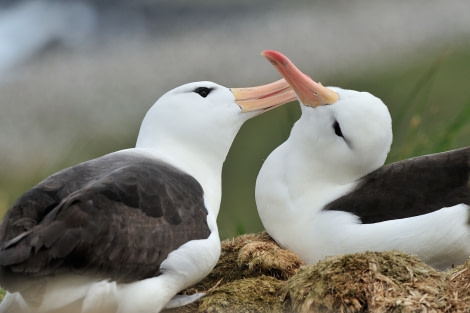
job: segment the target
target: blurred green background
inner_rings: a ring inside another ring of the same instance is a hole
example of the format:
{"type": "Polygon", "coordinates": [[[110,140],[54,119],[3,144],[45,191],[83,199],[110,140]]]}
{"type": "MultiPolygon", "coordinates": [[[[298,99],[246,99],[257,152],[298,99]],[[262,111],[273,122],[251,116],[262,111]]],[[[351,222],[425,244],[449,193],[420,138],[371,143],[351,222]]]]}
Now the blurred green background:
{"type": "MultiPolygon", "coordinates": [[[[146,1],[129,2],[119,1],[112,10],[103,2],[82,1],[92,25],[84,29],[81,40],[53,36],[10,65],[2,62],[2,52],[0,48],[0,197],[0,214],[4,213],[17,197],[45,177],[64,167],[117,150],[134,146],[141,119],[149,107],[164,92],[188,81],[212,80],[230,87],[258,85],[277,80],[280,74],[258,54],[265,49],[277,49],[284,53],[306,73],[326,85],[368,91],[381,98],[388,106],[393,118],[394,142],[387,162],[469,145],[470,131],[470,21],[467,16],[470,9],[468,1],[456,1],[446,5],[431,2],[425,7],[417,1],[398,3],[358,1],[353,4],[346,1],[302,1],[287,5],[280,1],[240,2],[203,1],[197,5],[182,1],[169,2],[163,1],[156,6],[146,1]]],[[[263,229],[257,214],[254,199],[255,180],[263,161],[274,148],[285,140],[300,111],[297,103],[291,103],[247,122],[242,128],[234,143],[226,161],[223,173],[223,198],[218,222],[222,239],[248,232],[257,232],[263,229]]],[[[0,47],[10,47],[18,42],[1,35],[8,30],[0,15],[0,47]]],[[[32,31],[14,36],[37,37],[32,31]]]]}

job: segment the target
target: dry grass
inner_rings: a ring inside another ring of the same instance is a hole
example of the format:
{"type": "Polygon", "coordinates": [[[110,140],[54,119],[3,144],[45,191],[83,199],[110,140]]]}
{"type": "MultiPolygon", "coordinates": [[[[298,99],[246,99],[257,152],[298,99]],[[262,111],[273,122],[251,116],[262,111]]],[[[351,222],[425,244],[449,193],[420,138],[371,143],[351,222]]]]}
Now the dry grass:
{"type": "Polygon", "coordinates": [[[416,257],[396,251],[383,253],[369,252],[328,258],[315,265],[303,268],[288,281],[288,291],[294,310],[300,312],[448,312],[453,306],[447,295],[443,275],[422,262],[416,257]]]}
{"type": "Polygon", "coordinates": [[[411,312],[470,312],[470,261],[449,271],[437,271],[414,256],[397,251],[383,252],[369,252],[331,257],[313,265],[303,266],[299,258],[290,251],[281,248],[264,232],[259,234],[244,235],[222,242],[222,255],[216,267],[208,277],[195,286],[188,289],[183,293],[207,292],[198,302],[181,308],[165,311],[175,313],[210,312],[357,312],[411,312]]]}
{"type": "Polygon", "coordinates": [[[237,280],[224,285],[212,292],[210,296],[202,298],[199,307],[198,312],[212,313],[221,312],[246,312],[244,313],[267,312],[274,313],[279,312],[283,312],[283,301],[284,295],[283,290],[287,282],[268,276],[261,276],[237,280]]]}
{"type": "Polygon", "coordinates": [[[280,248],[266,232],[258,234],[248,234],[239,236],[233,239],[229,239],[222,242],[222,251],[220,259],[212,272],[206,278],[196,285],[187,289],[182,293],[191,294],[202,291],[208,294],[198,302],[185,307],[166,311],[174,313],[203,312],[259,312],[260,307],[270,308],[269,312],[281,310],[285,285],[288,278],[293,276],[303,263],[298,256],[288,250],[280,248]]]}
{"type": "Polygon", "coordinates": [[[451,298],[455,303],[455,312],[463,312],[470,313],[470,258],[466,263],[455,268],[449,271],[445,276],[447,285],[447,289],[451,298]]]}

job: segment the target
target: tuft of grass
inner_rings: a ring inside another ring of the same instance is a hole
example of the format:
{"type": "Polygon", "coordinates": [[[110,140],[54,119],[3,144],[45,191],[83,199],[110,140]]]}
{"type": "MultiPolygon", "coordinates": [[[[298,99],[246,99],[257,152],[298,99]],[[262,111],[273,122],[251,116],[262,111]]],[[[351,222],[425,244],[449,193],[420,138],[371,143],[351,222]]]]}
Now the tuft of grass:
{"type": "MultiPolygon", "coordinates": [[[[394,117],[393,123],[399,126],[395,128],[400,135],[406,134],[407,142],[416,142],[420,130],[422,125],[423,116],[425,115],[425,110],[428,104],[437,73],[440,67],[443,66],[443,56],[440,56],[434,63],[430,65],[429,69],[425,69],[424,71],[410,89],[405,100],[399,107],[394,117]]],[[[399,153],[399,158],[403,159],[412,154],[414,146],[409,144],[405,144],[399,153]]]]}
{"type": "MultiPolygon", "coordinates": [[[[470,55],[456,53],[445,53],[440,56],[426,69],[420,69],[421,75],[411,74],[417,76],[403,105],[393,115],[395,140],[390,159],[397,160],[419,155],[444,151],[468,145],[465,134],[470,132],[469,122],[470,116],[470,93],[465,85],[470,75],[470,68],[467,64],[470,55]]],[[[413,72],[418,73],[418,69],[413,72]]]]}
{"type": "Polygon", "coordinates": [[[465,104],[464,104],[455,118],[448,123],[446,128],[439,131],[438,139],[435,144],[435,149],[442,151],[452,149],[455,145],[456,138],[462,133],[463,133],[465,128],[470,124],[470,97],[465,104]]]}
{"type": "Polygon", "coordinates": [[[417,312],[422,310],[426,311],[441,312],[447,311],[451,306],[447,298],[446,289],[442,283],[441,274],[421,261],[417,257],[396,251],[388,252],[369,252],[338,256],[327,258],[313,265],[302,268],[288,280],[288,292],[292,302],[294,311],[303,312],[417,312]]]}

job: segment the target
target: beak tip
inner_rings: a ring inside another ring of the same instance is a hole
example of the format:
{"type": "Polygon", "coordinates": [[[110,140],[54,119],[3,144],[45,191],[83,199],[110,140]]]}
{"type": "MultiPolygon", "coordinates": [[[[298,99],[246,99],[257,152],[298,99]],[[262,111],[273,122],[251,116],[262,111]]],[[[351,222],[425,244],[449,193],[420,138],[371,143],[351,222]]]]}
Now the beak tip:
{"type": "Polygon", "coordinates": [[[266,49],[265,51],[264,49],[261,53],[261,55],[266,57],[267,56],[273,53],[274,52],[275,52],[274,50],[266,49]]]}
{"type": "Polygon", "coordinates": [[[282,53],[275,50],[269,50],[269,49],[261,52],[261,55],[267,58],[280,59],[278,60],[286,59],[286,55],[285,57],[282,53]]]}
{"type": "Polygon", "coordinates": [[[321,84],[314,81],[307,75],[302,72],[284,55],[278,51],[270,50],[265,50],[261,54],[268,59],[280,73],[296,93],[303,104],[315,107],[322,105],[335,103],[339,98],[336,92],[325,87],[321,84]]]}

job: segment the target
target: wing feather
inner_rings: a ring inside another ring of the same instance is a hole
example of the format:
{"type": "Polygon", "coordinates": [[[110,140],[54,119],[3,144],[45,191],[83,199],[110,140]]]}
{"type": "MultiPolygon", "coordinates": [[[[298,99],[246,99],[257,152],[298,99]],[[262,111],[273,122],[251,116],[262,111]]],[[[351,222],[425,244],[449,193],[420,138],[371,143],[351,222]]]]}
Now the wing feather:
{"type": "Polygon", "coordinates": [[[456,205],[461,203],[470,204],[469,174],[470,156],[470,147],[445,152],[417,157],[383,166],[359,180],[356,188],[351,192],[326,205],[324,210],[339,210],[349,212],[358,216],[364,224],[416,216],[433,212],[442,208],[456,205]]]}
{"type": "Polygon", "coordinates": [[[160,264],[170,252],[190,240],[207,238],[210,233],[207,223],[207,212],[204,203],[202,187],[194,178],[165,163],[142,157],[114,154],[83,163],[60,172],[48,178],[23,195],[8,211],[0,227],[0,278],[13,274],[35,277],[65,272],[84,273],[118,281],[131,281],[159,275],[160,264]]]}

